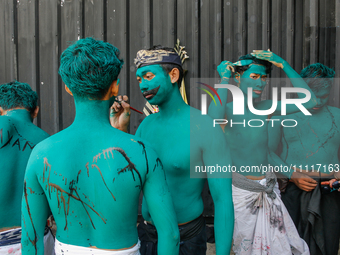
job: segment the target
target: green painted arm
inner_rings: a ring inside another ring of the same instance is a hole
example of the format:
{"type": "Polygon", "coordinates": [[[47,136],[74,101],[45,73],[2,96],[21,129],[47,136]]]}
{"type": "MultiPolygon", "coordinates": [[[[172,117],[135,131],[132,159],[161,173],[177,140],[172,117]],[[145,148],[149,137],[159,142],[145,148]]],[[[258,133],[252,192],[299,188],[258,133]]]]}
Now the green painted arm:
{"type": "MultiPolygon", "coordinates": [[[[294,87],[303,88],[307,90],[311,93],[311,98],[308,102],[303,104],[306,109],[310,109],[317,105],[317,99],[315,95],[303,79],[288,63],[288,62],[283,59],[274,53],[270,51],[259,50],[255,50],[251,54],[257,58],[268,61],[280,68],[284,71],[294,87]]],[[[294,105],[287,105],[286,114],[292,114],[300,110],[294,105]]],[[[281,115],[281,105],[279,101],[277,107],[277,108],[273,115],[281,115]]],[[[301,93],[297,93],[299,98],[303,98],[306,96],[301,93]]]]}
{"type": "MultiPolygon", "coordinates": [[[[225,117],[225,110],[227,102],[228,89],[219,88],[217,91],[221,99],[222,103],[222,105],[220,104],[218,99],[216,95],[214,96],[215,100],[217,103],[217,105],[212,101],[208,109],[208,115],[212,117],[214,119],[224,119],[225,117]]],[[[217,70],[221,78],[221,84],[228,84],[232,73],[229,69],[233,68],[233,64],[231,62],[227,61],[223,61],[217,68],[217,70]]]]}
{"type": "Polygon", "coordinates": [[[50,209],[42,188],[39,183],[36,175],[35,170],[39,167],[43,168],[43,159],[39,159],[40,164],[38,164],[37,156],[33,151],[28,164],[26,171],[25,179],[24,184],[24,189],[22,201],[22,236],[21,240],[22,246],[22,255],[28,255],[32,254],[43,255],[44,253],[44,230],[46,225],[46,221],[50,213],[50,209]]]}
{"type": "MultiPolygon", "coordinates": [[[[208,181],[209,187],[214,203],[215,210],[214,225],[215,233],[216,255],[229,255],[232,243],[234,224],[234,212],[232,196],[232,176],[231,172],[223,172],[220,174],[208,174],[208,181]]],[[[214,127],[216,128],[211,127],[207,129],[206,135],[207,139],[206,141],[207,145],[203,152],[203,160],[205,166],[225,166],[232,165],[232,162],[229,149],[227,146],[224,135],[221,129],[214,127]]],[[[211,120],[206,122],[211,124],[211,120]]]]}
{"type": "Polygon", "coordinates": [[[229,255],[232,243],[233,234],[234,226],[234,211],[232,197],[232,190],[231,186],[232,180],[231,178],[209,178],[208,182],[210,191],[213,199],[215,208],[214,221],[215,240],[216,248],[216,255],[229,255]]]}
{"type": "Polygon", "coordinates": [[[174,255],[179,253],[179,233],[176,215],[173,205],[171,195],[165,179],[165,175],[162,164],[155,153],[148,152],[148,158],[150,158],[150,171],[147,175],[147,178],[143,188],[144,197],[154,224],[157,230],[158,238],[158,255],[174,255]]]}
{"type": "MultiPolygon", "coordinates": [[[[287,166],[289,169],[289,166],[274,152],[270,150],[269,149],[268,161],[270,165],[275,166],[287,166]]],[[[285,171],[280,172],[281,174],[290,179],[292,175],[294,170],[292,169],[291,168],[289,172],[283,172],[285,171]]]]}
{"type": "MultiPolygon", "coordinates": [[[[274,127],[268,125],[268,161],[270,165],[275,166],[287,166],[287,165],[275,152],[278,148],[282,135],[282,126],[280,125],[274,125],[274,127]]],[[[289,169],[291,170],[288,172],[280,172],[281,174],[290,179],[292,174],[293,174],[293,169],[289,169]]]]}

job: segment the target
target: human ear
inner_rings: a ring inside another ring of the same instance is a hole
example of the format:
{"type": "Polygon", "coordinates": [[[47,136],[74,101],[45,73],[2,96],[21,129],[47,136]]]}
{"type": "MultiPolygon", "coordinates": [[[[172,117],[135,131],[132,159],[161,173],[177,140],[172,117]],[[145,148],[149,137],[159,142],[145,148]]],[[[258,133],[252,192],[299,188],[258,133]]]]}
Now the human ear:
{"type": "Polygon", "coordinates": [[[73,95],[73,94],[67,86],[65,84],[65,89],[69,95],[70,94],[72,97],[73,95]]]}
{"type": "Polygon", "coordinates": [[[179,75],[180,73],[178,68],[174,68],[169,72],[170,80],[171,78],[171,83],[176,83],[178,81],[179,77],[179,75]]]}
{"type": "Polygon", "coordinates": [[[115,96],[117,96],[119,92],[119,79],[118,79],[114,81],[113,82],[110,87],[111,95],[110,97],[115,96]]]}
{"type": "Polygon", "coordinates": [[[32,119],[36,118],[39,112],[39,108],[40,110],[39,106],[37,106],[32,114],[31,113],[32,119]]]}
{"type": "Polygon", "coordinates": [[[239,73],[235,73],[234,78],[234,79],[236,83],[240,83],[240,74],[239,73]]]}

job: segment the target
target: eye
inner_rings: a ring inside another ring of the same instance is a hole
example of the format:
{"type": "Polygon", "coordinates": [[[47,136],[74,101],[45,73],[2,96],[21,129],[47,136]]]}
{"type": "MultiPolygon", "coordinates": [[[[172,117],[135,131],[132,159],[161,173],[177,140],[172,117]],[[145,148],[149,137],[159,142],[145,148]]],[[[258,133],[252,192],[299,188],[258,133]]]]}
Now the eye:
{"type": "Polygon", "coordinates": [[[266,81],[267,77],[268,76],[262,76],[261,79],[262,81],[266,81]]]}
{"type": "Polygon", "coordinates": [[[327,95],[325,95],[320,98],[325,99],[330,95],[328,93],[327,95]]]}
{"type": "Polygon", "coordinates": [[[145,78],[143,79],[149,80],[153,79],[155,75],[152,73],[146,73],[143,77],[145,78]]]}
{"type": "Polygon", "coordinates": [[[257,75],[250,75],[251,78],[256,80],[257,79],[260,77],[257,75]]]}

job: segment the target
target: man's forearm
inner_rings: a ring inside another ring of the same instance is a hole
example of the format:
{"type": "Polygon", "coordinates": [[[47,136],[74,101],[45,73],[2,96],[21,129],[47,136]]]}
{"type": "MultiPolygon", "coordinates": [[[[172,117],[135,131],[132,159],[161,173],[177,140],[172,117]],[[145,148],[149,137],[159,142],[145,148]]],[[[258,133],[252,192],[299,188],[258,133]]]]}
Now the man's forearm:
{"type": "Polygon", "coordinates": [[[289,168],[289,166],[274,152],[270,150],[268,152],[268,160],[270,164],[271,165],[275,167],[275,166],[279,166],[281,168],[282,165],[282,168],[289,169],[289,171],[284,171],[280,172],[281,174],[290,179],[293,173],[294,169],[289,168]]]}
{"type": "Polygon", "coordinates": [[[234,226],[234,210],[232,200],[230,201],[223,201],[219,206],[219,203],[215,204],[215,212],[214,227],[215,237],[216,251],[216,255],[229,255],[232,243],[233,234],[234,226]]]}

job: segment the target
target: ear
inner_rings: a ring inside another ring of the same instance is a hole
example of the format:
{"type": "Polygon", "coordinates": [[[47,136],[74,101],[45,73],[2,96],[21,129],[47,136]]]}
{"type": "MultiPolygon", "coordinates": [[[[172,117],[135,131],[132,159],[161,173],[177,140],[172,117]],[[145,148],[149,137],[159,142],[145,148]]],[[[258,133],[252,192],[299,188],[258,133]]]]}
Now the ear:
{"type": "Polygon", "coordinates": [[[113,96],[117,96],[119,92],[119,79],[118,79],[114,81],[113,82],[110,87],[109,92],[110,90],[110,95],[109,99],[110,98],[113,96]]]}
{"type": "Polygon", "coordinates": [[[180,73],[178,68],[174,68],[169,72],[170,80],[171,78],[171,83],[176,83],[178,81],[179,77],[179,75],[180,73]]]}
{"type": "Polygon", "coordinates": [[[73,96],[73,94],[67,86],[65,84],[65,89],[67,92],[68,93],[72,96],[73,96]]]}
{"type": "Polygon", "coordinates": [[[32,114],[31,113],[32,119],[36,118],[39,112],[39,108],[40,110],[39,106],[37,106],[32,114]]]}
{"type": "Polygon", "coordinates": [[[241,77],[240,73],[235,73],[234,78],[234,79],[236,83],[240,83],[240,77],[241,77]]]}
{"type": "Polygon", "coordinates": [[[2,107],[0,107],[0,115],[1,117],[4,113],[4,111],[2,107]]]}

